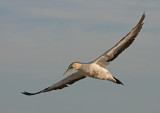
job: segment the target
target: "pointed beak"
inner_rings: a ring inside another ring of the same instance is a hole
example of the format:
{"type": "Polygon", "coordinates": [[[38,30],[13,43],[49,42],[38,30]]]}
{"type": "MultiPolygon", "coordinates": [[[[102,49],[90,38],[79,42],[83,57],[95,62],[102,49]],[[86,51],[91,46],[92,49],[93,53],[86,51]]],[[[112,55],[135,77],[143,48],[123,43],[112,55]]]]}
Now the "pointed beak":
{"type": "Polygon", "coordinates": [[[74,70],[75,69],[67,69],[63,75],[64,75],[74,70]]]}

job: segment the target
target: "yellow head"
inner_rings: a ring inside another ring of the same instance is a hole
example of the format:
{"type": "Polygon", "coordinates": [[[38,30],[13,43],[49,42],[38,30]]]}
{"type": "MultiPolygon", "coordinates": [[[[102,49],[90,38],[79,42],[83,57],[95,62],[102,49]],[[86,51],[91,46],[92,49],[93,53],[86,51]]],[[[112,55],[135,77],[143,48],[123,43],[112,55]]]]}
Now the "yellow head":
{"type": "Polygon", "coordinates": [[[82,64],[78,62],[73,62],[75,63],[72,63],[69,65],[67,70],[64,74],[64,75],[74,70],[79,70],[80,69],[82,64]]]}

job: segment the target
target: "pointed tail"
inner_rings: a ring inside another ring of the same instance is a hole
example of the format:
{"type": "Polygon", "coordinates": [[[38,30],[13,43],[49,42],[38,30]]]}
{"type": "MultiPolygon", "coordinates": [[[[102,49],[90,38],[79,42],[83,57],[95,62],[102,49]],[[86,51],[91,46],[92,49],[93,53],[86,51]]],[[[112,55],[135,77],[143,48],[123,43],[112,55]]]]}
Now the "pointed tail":
{"type": "Polygon", "coordinates": [[[116,81],[117,85],[118,84],[124,85],[121,81],[114,77],[113,77],[116,81]]]}

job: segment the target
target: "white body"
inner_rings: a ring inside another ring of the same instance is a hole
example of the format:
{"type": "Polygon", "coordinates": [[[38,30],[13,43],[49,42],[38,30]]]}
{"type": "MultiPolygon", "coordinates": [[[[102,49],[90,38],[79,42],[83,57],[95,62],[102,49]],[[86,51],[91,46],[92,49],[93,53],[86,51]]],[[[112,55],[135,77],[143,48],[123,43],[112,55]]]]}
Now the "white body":
{"type": "Polygon", "coordinates": [[[90,63],[92,64],[82,64],[82,68],[80,70],[86,73],[85,75],[89,77],[90,77],[103,80],[109,80],[113,82],[116,82],[108,70],[94,63],[90,63]]]}

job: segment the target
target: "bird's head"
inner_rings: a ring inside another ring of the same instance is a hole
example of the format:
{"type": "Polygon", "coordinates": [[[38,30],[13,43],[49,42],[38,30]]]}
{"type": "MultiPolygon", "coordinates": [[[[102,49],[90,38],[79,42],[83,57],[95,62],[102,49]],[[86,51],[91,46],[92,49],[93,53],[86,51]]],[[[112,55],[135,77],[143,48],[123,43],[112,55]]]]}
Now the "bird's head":
{"type": "Polygon", "coordinates": [[[64,74],[64,75],[74,70],[79,70],[80,69],[82,64],[78,62],[73,62],[75,63],[72,63],[69,65],[67,70],[64,74]]]}

